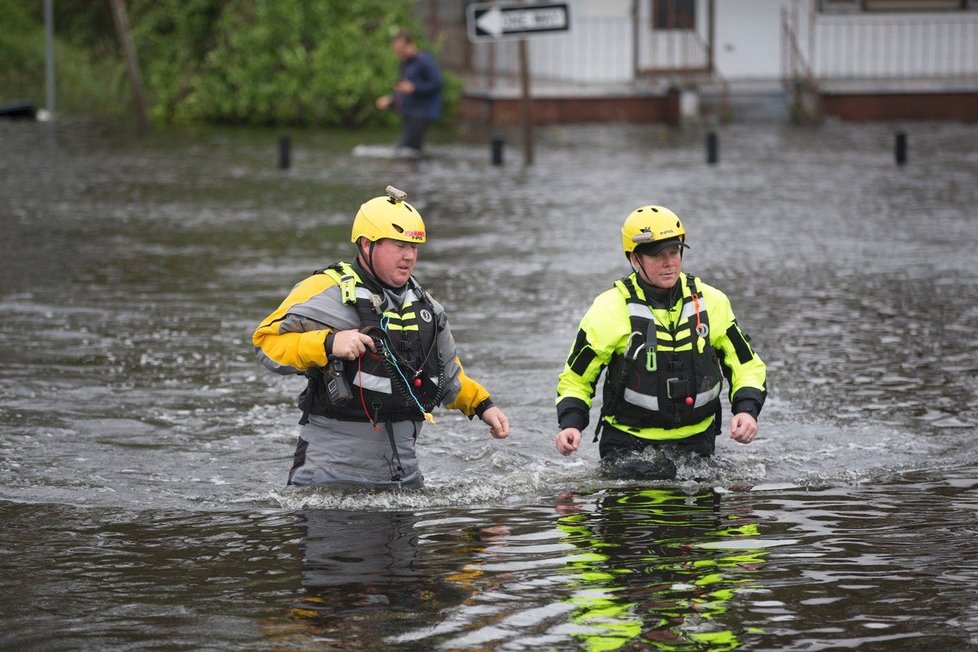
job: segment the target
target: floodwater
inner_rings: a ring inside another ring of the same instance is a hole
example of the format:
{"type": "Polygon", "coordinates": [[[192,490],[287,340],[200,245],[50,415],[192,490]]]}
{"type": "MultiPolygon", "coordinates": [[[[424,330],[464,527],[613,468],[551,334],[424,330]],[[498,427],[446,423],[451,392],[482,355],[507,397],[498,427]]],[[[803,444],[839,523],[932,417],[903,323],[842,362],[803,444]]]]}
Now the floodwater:
{"type": "Polygon", "coordinates": [[[421,162],[354,158],[357,134],[293,132],[293,168],[276,170],[278,132],[223,129],[161,132],[139,142],[105,124],[65,121],[55,125],[0,123],[0,363],[0,649],[446,650],[955,650],[978,649],[978,266],[978,134],[972,125],[908,125],[909,164],[893,163],[894,125],[827,125],[813,131],[758,124],[721,127],[719,166],[705,165],[704,131],[643,126],[591,126],[539,129],[535,166],[524,170],[511,137],[504,167],[492,167],[486,144],[435,143],[434,156],[421,162]],[[509,440],[492,441],[483,425],[443,411],[420,443],[427,488],[410,494],[285,488],[299,417],[293,403],[302,381],[265,373],[254,361],[249,332],[306,273],[350,254],[349,225],[358,205],[389,184],[404,188],[429,225],[417,276],[448,309],[468,373],[488,386],[513,423],[509,440]],[[596,474],[597,447],[587,435],[580,454],[562,459],[553,448],[555,379],[589,300],[626,272],[617,233],[628,211],[650,201],[673,207],[686,221],[691,245],[684,267],[729,293],[740,322],[769,365],[770,393],[757,442],[745,447],[722,436],[714,462],[682,465],[676,482],[611,482],[596,474]]]}

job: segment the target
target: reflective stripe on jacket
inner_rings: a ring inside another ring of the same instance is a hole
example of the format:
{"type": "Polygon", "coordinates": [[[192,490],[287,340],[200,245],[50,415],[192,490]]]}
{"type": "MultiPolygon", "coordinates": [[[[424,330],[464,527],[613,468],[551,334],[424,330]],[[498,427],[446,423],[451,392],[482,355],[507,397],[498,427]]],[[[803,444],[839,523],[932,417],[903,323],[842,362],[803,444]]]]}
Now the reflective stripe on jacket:
{"type": "Polygon", "coordinates": [[[679,310],[651,309],[640,286],[627,277],[618,281],[615,286],[624,295],[630,321],[630,332],[625,352],[613,355],[607,372],[604,394],[605,413],[614,415],[617,423],[639,428],[651,427],[669,429],[706,422],[718,413],[722,378],[716,354],[712,346],[705,346],[709,330],[709,312],[705,301],[699,298],[694,279],[690,275],[682,285],[682,299],[673,307],[679,310]]]}
{"type": "Polygon", "coordinates": [[[657,440],[680,439],[718,428],[721,374],[729,379],[731,406],[735,412],[751,412],[756,418],[766,397],[766,370],[763,361],[755,354],[736,321],[726,295],[690,275],[680,276],[681,294],[669,309],[650,306],[634,273],[595,299],[581,322],[578,334],[558,383],[557,406],[561,427],[587,427],[589,410],[601,372],[608,367],[604,393],[605,405],[602,415],[606,423],[638,437],[657,440]],[[699,314],[700,333],[695,332],[699,314]],[[647,344],[655,341],[654,349],[647,344]]]}
{"type": "Polygon", "coordinates": [[[412,278],[402,292],[399,306],[365,284],[353,268],[345,263],[339,263],[320,272],[333,278],[339,284],[342,301],[355,308],[362,328],[375,339],[376,352],[368,350],[354,363],[343,363],[343,374],[354,395],[352,399],[341,405],[331,404],[322,373],[309,373],[310,382],[299,404],[306,412],[336,419],[353,421],[420,420],[441,400],[447,390],[444,369],[438,350],[438,332],[447,322],[443,312],[437,313],[430,297],[412,278]]]}
{"type": "MultiPolygon", "coordinates": [[[[284,375],[308,373],[327,364],[324,344],[326,337],[330,332],[364,327],[355,305],[344,302],[338,280],[329,274],[316,273],[297,283],[278,308],[262,321],[252,335],[258,361],[269,370],[284,375]]],[[[431,300],[435,318],[443,321],[445,326],[438,331],[437,348],[442,360],[444,384],[442,403],[446,408],[459,410],[472,418],[478,405],[490,396],[487,390],[480,384],[466,375],[457,353],[457,348],[442,307],[437,301],[431,300]]],[[[404,291],[395,296],[391,291],[385,291],[385,299],[393,305],[403,304],[404,291]]],[[[345,366],[356,368],[356,362],[346,362],[345,366]]],[[[358,391],[358,387],[350,386],[354,391],[358,391]]]]}

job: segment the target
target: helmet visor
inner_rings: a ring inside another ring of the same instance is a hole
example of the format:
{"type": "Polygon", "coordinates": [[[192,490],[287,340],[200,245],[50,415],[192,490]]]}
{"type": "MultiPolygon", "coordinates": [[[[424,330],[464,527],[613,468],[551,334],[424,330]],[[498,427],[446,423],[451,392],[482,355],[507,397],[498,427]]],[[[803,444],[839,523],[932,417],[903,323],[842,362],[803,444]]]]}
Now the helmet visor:
{"type": "Polygon", "coordinates": [[[678,246],[682,248],[689,248],[689,245],[685,244],[680,238],[673,238],[657,241],[653,240],[652,234],[643,232],[632,237],[632,241],[639,245],[633,250],[637,253],[652,256],[671,246],[678,246]]]}

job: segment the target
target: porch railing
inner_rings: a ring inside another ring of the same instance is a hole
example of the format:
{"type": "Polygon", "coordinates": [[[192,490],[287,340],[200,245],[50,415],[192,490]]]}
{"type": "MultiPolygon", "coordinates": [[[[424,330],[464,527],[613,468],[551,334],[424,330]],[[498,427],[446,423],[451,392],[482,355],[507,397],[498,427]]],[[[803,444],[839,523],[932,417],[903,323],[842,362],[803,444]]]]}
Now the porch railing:
{"type": "Polygon", "coordinates": [[[890,79],[978,79],[978,12],[957,12],[944,15],[925,14],[859,15],[815,15],[809,25],[798,30],[798,34],[807,45],[805,56],[815,78],[821,80],[890,79]]]}

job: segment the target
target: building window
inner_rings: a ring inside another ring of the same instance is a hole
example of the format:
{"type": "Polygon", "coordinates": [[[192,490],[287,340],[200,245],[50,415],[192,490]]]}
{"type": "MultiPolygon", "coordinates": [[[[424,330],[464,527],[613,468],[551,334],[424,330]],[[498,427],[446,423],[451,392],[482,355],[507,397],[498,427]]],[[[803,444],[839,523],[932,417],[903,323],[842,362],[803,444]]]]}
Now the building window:
{"type": "Polygon", "coordinates": [[[824,13],[847,13],[870,12],[882,13],[907,12],[926,12],[957,11],[975,8],[976,3],[971,0],[819,0],[819,10],[824,13]]]}
{"type": "Polygon", "coordinates": [[[861,11],[861,0],[819,0],[818,5],[820,13],[855,13],[861,11]]]}
{"type": "Polygon", "coordinates": [[[696,0],[652,0],[652,28],[658,30],[690,30],[695,29],[695,8],[696,0]]]}

